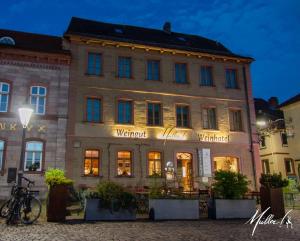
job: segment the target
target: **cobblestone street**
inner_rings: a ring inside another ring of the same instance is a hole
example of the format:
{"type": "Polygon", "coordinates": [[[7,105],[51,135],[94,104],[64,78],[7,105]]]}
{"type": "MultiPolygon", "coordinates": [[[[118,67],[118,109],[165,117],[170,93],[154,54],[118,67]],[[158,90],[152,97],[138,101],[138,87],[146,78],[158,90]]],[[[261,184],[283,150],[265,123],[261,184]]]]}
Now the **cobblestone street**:
{"type": "Polygon", "coordinates": [[[86,223],[79,221],[61,224],[53,223],[40,222],[34,225],[28,226],[20,225],[7,227],[2,221],[0,225],[0,241],[29,241],[33,240],[54,241],[86,241],[103,240],[107,241],[114,240],[126,240],[130,241],[137,240],[160,240],[164,241],[169,240],[175,241],[180,240],[243,240],[300,240],[300,211],[293,211],[291,213],[293,225],[293,229],[288,229],[284,226],[280,228],[278,225],[262,225],[258,226],[253,237],[250,236],[254,225],[244,225],[245,220],[214,221],[212,220],[188,221],[175,221],[153,222],[148,221],[124,222],[106,222],[86,223]]]}

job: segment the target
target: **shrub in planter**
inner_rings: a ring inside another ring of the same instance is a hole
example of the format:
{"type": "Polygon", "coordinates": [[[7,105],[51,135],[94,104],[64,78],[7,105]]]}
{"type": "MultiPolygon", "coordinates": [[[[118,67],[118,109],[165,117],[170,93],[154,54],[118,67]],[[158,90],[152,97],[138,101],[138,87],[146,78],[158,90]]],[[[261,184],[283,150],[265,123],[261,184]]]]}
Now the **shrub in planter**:
{"type": "Polygon", "coordinates": [[[261,210],[264,211],[268,208],[268,210],[265,215],[266,216],[270,215],[268,214],[273,214],[276,218],[280,218],[284,217],[285,213],[284,207],[283,194],[282,188],[288,186],[288,182],[289,183],[287,179],[282,179],[282,178],[281,174],[262,174],[260,180],[261,188],[260,186],[261,206],[261,210]]]}
{"type": "Polygon", "coordinates": [[[121,185],[109,181],[105,181],[98,184],[94,191],[90,191],[86,194],[85,215],[85,220],[131,220],[135,219],[137,205],[135,196],[131,193],[126,191],[121,185]]]}
{"type": "Polygon", "coordinates": [[[248,185],[251,183],[248,181],[246,176],[240,173],[233,172],[220,170],[215,172],[214,181],[212,187],[214,198],[211,202],[212,204],[209,211],[210,216],[217,219],[230,218],[250,218],[255,212],[255,200],[247,199],[242,199],[248,190],[248,185]]]}
{"type": "Polygon", "coordinates": [[[67,211],[66,206],[67,208],[68,192],[68,187],[72,185],[73,181],[65,177],[65,174],[63,170],[57,169],[50,169],[46,171],[45,176],[45,182],[46,182],[48,186],[47,207],[47,221],[52,222],[58,222],[65,221],[65,216],[66,218],[67,211]]]}

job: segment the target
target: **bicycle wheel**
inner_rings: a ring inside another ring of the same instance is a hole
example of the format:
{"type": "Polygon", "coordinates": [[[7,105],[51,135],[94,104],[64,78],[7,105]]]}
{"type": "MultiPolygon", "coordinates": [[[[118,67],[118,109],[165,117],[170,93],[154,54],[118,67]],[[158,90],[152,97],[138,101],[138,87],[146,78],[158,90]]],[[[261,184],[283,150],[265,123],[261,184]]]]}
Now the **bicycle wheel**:
{"type": "Polygon", "coordinates": [[[3,204],[0,208],[0,216],[1,218],[5,218],[7,217],[9,213],[10,203],[11,200],[8,200],[3,203],[3,204]]]}
{"type": "Polygon", "coordinates": [[[31,224],[37,220],[39,218],[41,211],[42,206],[40,201],[36,198],[35,197],[32,197],[24,199],[21,205],[20,212],[20,219],[23,224],[31,224]]]}

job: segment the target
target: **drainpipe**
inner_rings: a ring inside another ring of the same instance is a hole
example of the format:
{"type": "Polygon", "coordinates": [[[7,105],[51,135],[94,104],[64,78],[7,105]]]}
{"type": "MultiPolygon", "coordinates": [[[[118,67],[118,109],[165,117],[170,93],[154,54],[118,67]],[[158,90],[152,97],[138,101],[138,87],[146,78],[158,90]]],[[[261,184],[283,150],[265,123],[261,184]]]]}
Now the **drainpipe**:
{"type": "Polygon", "coordinates": [[[247,83],[246,70],[245,66],[243,66],[243,73],[244,87],[246,100],[247,108],[248,127],[249,134],[250,148],[251,156],[252,160],[252,164],[254,181],[254,187],[256,191],[257,189],[257,179],[256,174],[255,157],[253,147],[253,143],[252,128],[251,117],[250,113],[250,109],[249,96],[247,83]]]}

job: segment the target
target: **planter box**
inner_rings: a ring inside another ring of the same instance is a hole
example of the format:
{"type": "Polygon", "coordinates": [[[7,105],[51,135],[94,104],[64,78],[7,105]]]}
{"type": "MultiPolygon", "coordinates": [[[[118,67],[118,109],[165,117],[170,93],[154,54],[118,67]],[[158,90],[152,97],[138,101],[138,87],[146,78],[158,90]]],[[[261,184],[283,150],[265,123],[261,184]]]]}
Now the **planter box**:
{"type": "Polygon", "coordinates": [[[157,220],[164,220],[181,219],[185,219],[192,220],[199,219],[199,200],[194,200],[172,199],[149,199],[149,206],[150,214],[149,212],[150,219],[157,220]]]}
{"type": "Polygon", "coordinates": [[[268,208],[270,208],[269,209],[264,216],[268,216],[269,214],[273,214],[275,219],[283,218],[285,214],[285,212],[283,194],[282,188],[268,188],[261,186],[260,190],[261,200],[261,210],[262,212],[268,208]]]}
{"type": "Polygon", "coordinates": [[[50,187],[47,200],[47,221],[50,222],[64,222],[67,214],[67,208],[66,210],[67,205],[68,191],[68,186],[66,185],[55,185],[57,186],[50,187]]]}
{"type": "Polygon", "coordinates": [[[117,221],[117,220],[121,221],[125,221],[136,220],[136,210],[130,211],[132,210],[121,209],[117,211],[112,211],[108,209],[102,208],[101,209],[101,204],[100,199],[86,199],[84,213],[85,211],[84,217],[86,221],[117,221]]]}
{"type": "Polygon", "coordinates": [[[256,210],[256,200],[252,199],[231,200],[225,199],[215,199],[214,202],[214,208],[213,206],[214,211],[214,215],[213,215],[215,219],[235,219],[250,218],[255,214],[256,210]]]}

